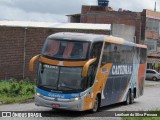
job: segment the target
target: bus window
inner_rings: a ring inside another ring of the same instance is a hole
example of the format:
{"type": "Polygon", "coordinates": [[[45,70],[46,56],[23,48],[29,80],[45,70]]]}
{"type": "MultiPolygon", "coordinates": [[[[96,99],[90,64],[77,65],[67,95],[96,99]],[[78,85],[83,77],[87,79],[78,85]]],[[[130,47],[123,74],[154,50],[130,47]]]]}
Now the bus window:
{"type": "Polygon", "coordinates": [[[59,49],[60,43],[59,41],[51,40],[49,40],[45,48],[45,50],[43,54],[47,56],[53,56],[57,54],[59,49]]]}
{"type": "Polygon", "coordinates": [[[97,61],[99,61],[100,56],[102,47],[102,43],[94,43],[92,49],[91,54],[91,58],[97,58],[97,61]]]}
{"type": "Polygon", "coordinates": [[[134,47],[132,46],[128,46],[115,44],[109,43],[105,43],[105,44],[102,60],[102,65],[109,63],[122,64],[127,64],[125,63],[129,64],[133,62],[134,51],[134,47]],[[129,56],[131,57],[128,57],[129,56]]]}
{"type": "Polygon", "coordinates": [[[120,46],[119,53],[120,51],[120,59],[119,63],[122,64],[127,64],[125,63],[129,64],[133,63],[134,51],[134,47],[132,46],[119,45],[117,46],[120,46]],[[128,56],[129,56],[129,57],[128,58],[128,56]],[[126,58],[127,58],[127,59],[126,60],[126,58]]]}
{"type": "Polygon", "coordinates": [[[105,43],[103,55],[102,60],[102,65],[106,64],[107,63],[112,63],[112,58],[111,45],[110,43],[105,43]]]}
{"type": "Polygon", "coordinates": [[[114,45],[112,44],[113,45],[112,58],[113,63],[120,63],[120,56],[121,58],[120,53],[120,46],[115,44],[114,45]]]}
{"type": "Polygon", "coordinates": [[[89,46],[88,48],[89,44],[90,43],[84,42],[83,45],[83,57],[84,59],[87,55],[87,53],[89,46]]]}
{"type": "Polygon", "coordinates": [[[82,58],[83,54],[83,45],[82,44],[78,44],[78,43],[74,45],[71,55],[72,57],[76,57],[79,56],[80,57],[81,56],[82,58]]]}
{"type": "Polygon", "coordinates": [[[135,49],[135,53],[134,64],[139,64],[140,62],[140,48],[136,47],[135,49]]]}
{"type": "Polygon", "coordinates": [[[73,42],[65,40],[54,40],[48,39],[42,51],[42,55],[56,59],[69,59],[76,60],[74,59],[78,60],[85,59],[87,58],[88,49],[89,47],[89,43],[87,42],[81,42],[83,41],[79,42],[78,41],[74,42],[73,40],[73,42]]]}
{"type": "Polygon", "coordinates": [[[96,68],[97,64],[93,64],[89,67],[87,75],[84,79],[83,77],[83,83],[82,81],[83,85],[82,84],[84,90],[85,89],[86,89],[90,87],[94,84],[95,77],[97,70],[97,66],[96,68]]]}
{"type": "Polygon", "coordinates": [[[67,44],[63,53],[63,58],[65,58],[66,59],[71,57],[71,53],[74,46],[75,45],[71,42],[67,42],[69,43],[67,44]]]}
{"type": "Polygon", "coordinates": [[[140,48],[140,64],[145,64],[146,60],[146,49],[142,48],[140,48]]]}
{"type": "Polygon", "coordinates": [[[102,59],[102,65],[106,64],[107,63],[119,63],[120,61],[120,56],[121,58],[120,53],[120,46],[116,44],[114,44],[106,43],[104,49],[104,51],[102,59]]]}
{"type": "Polygon", "coordinates": [[[85,89],[92,86],[94,82],[96,73],[97,71],[98,64],[101,52],[102,46],[103,43],[101,42],[97,42],[99,43],[94,43],[91,51],[91,56],[89,57],[94,58],[98,59],[95,61],[97,62],[95,62],[89,66],[88,73],[87,72],[87,77],[85,78],[85,82],[84,83],[85,89]]]}

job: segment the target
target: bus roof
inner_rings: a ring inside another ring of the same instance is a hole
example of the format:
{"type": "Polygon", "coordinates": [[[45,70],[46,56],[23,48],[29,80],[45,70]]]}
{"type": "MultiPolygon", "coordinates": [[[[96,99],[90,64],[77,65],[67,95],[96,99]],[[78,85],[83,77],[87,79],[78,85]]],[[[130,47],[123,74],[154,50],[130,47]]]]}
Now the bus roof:
{"type": "Polygon", "coordinates": [[[93,42],[96,41],[104,41],[104,37],[108,35],[93,34],[81,33],[66,32],[60,32],[58,33],[53,34],[48,37],[50,39],[63,39],[61,38],[66,39],[73,40],[74,42],[74,40],[89,41],[93,42]]]}
{"type": "Polygon", "coordinates": [[[143,48],[147,48],[147,46],[146,45],[138,44],[131,42],[127,41],[122,38],[111,36],[107,36],[106,38],[105,36],[105,41],[108,42],[117,44],[121,44],[129,46],[133,46],[143,48]]]}
{"type": "Polygon", "coordinates": [[[62,38],[67,40],[67,39],[75,41],[76,40],[86,41],[95,42],[102,41],[102,42],[104,41],[117,44],[121,44],[129,46],[133,46],[143,48],[147,48],[147,46],[145,45],[138,44],[124,40],[123,38],[115,37],[110,35],[109,37],[109,35],[95,34],[80,33],[66,32],[61,32],[53,34],[48,37],[50,39],[62,39],[62,38]]]}

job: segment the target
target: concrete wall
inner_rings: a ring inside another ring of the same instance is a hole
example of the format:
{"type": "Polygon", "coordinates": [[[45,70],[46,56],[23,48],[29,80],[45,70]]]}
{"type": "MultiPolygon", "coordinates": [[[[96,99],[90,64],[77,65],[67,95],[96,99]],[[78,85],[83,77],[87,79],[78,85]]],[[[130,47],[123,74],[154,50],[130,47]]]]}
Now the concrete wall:
{"type": "Polygon", "coordinates": [[[112,35],[118,37],[124,38],[126,40],[131,42],[135,42],[136,41],[135,36],[135,26],[126,25],[122,24],[113,24],[112,27],[112,35]]]}

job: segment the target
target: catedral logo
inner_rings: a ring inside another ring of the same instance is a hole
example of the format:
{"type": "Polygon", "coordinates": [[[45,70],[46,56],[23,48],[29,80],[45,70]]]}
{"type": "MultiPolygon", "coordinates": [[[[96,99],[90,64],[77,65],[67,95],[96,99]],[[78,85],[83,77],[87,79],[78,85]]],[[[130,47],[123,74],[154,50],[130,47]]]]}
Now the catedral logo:
{"type": "Polygon", "coordinates": [[[132,73],[132,66],[130,65],[113,65],[112,70],[112,75],[117,75],[130,74],[132,73]]]}

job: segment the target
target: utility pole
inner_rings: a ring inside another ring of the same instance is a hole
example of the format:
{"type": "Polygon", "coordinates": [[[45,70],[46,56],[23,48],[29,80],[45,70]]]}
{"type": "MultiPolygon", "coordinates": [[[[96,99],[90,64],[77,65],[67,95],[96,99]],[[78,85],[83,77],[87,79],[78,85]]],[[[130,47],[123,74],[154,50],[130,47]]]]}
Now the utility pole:
{"type": "Polygon", "coordinates": [[[156,13],[156,0],[155,2],[154,10],[156,13]]]}

